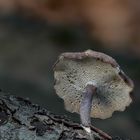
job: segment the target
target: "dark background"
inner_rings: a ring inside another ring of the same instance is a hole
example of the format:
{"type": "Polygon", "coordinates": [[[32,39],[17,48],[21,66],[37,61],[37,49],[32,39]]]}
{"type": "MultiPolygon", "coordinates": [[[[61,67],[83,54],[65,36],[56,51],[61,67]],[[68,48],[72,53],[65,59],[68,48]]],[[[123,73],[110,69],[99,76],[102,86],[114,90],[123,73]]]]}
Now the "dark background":
{"type": "Polygon", "coordinates": [[[79,123],[79,115],[74,113],[74,114],[67,112],[64,108],[63,102],[55,93],[53,86],[53,72],[52,67],[60,53],[70,51],[83,51],[87,49],[91,49],[103,52],[111,56],[117,60],[121,67],[133,80],[135,84],[135,88],[133,94],[133,103],[123,112],[115,112],[111,118],[104,120],[96,119],[92,119],[92,123],[97,127],[114,136],[118,135],[126,138],[127,137],[136,140],[140,140],[140,93],[139,95],[140,87],[140,57],[135,48],[135,52],[131,51],[131,49],[126,47],[105,47],[101,41],[91,37],[83,27],[79,25],[74,25],[54,24],[41,20],[37,18],[26,18],[18,14],[2,16],[0,18],[0,87],[5,93],[17,95],[23,97],[28,98],[35,103],[39,104],[45,107],[52,112],[59,115],[67,115],[71,119],[79,123]]]}

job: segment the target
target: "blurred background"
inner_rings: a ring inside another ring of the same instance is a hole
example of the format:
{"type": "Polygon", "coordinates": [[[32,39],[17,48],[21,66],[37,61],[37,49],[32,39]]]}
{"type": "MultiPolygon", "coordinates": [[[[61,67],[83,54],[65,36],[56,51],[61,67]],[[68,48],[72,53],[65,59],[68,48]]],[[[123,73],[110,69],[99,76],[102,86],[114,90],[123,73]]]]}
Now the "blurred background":
{"type": "Polygon", "coordinates": [[[57,58],[60,53],[70,51],[83,51],[87,49],[91,49],[103,52],[115,58],[122,68],[133,80],[135,84],[135,88],[133,94],[133,103],[123,112],[115,112],[111,118],[105,120],[93,119],[93,124],[99,128],[114,136],[118,135],[125,138],[131,138],[134,140],[140,140],[140,93],[139,95],[140,87],[140,12],[140,0],[108,0],[104,1],[96,0],[24,0],[0,0],[0,87],[4,92],[28,98],[35,103],[37,103],[54,113],[60,115],[66,115],[74,121],[79,122],[79,115],[67,112],[64,108],[63,102],[55,93],[53,86],[53,74],[52,67],[57,58]]]}

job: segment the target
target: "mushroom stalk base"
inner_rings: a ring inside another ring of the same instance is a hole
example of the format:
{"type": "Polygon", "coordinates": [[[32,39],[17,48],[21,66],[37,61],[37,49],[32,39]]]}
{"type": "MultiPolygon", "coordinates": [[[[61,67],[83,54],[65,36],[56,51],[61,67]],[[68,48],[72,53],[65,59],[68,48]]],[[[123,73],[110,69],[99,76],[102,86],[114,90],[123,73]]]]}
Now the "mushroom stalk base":
{"type": "Polygon", "coordinates": [[[96,91],[96,87],[92,85],[87,85],[86,88],[86,93],[85,91],[84,96],[80,106],[80,114],[81,122],[84,127],[90,127],[91,123],[90,115],[91,109],[92,104],[93,96],[94,95],[96,91]]]}

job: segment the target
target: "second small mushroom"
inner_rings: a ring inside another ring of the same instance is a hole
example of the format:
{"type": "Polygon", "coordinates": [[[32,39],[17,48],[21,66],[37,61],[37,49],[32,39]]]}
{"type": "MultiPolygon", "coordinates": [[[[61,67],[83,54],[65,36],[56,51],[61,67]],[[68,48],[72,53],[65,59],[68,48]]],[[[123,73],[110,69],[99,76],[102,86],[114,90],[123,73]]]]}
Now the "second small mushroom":
{"type": "Polygon", "coordinates": [[[99,118],[103,119],[111,117],[114,111],[124,111],[127,106],[133,101],[130,96],[130,92],[132,92],[134,86],[132,80],[127,76],[124,73],[120,68],[116,61],[111,57],[103,53],[98,52],[90,50],[88,50],[84,52],[72,53],[62,53],[59,57],[54,67],[55,87],[56,92],[64,101],[66,110],[71,112],[75,112],[80,114],[81,122],[85,130],[90,133],[90,129],[91,121],[90,116],[95,118],[99,118]]]}

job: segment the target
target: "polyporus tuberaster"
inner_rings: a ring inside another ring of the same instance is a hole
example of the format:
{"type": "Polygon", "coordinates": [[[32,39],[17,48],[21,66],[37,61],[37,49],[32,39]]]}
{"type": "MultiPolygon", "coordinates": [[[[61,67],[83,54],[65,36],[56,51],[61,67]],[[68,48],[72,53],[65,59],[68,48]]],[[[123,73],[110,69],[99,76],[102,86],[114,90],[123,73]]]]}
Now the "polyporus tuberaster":
{"type": "Polygon", "coordinates": [[[80,113],[81,121],[84,127],[90,128],[90,116],[95,118],[99,118],[103,119],[111,117],[114,111],[124,111],[127,106],[133,101],[130,96],[130,92],[132,91],[134,86],[132,81],[128,78],[120,68],[116,61],[111,57],[103,53],[98,52],[90,50],[88,50],[84,52],[72,53],[62,53],[59,57],[54,67],[55,87],[56,92],[64,101],[66,110],[73,112],[80,113]]]}

